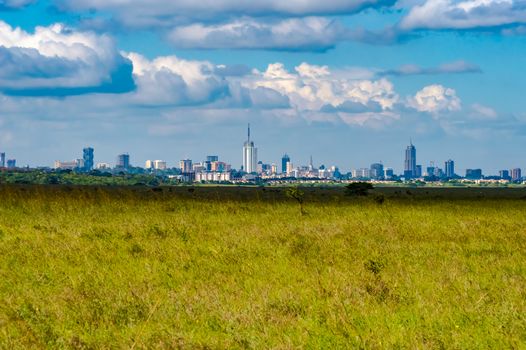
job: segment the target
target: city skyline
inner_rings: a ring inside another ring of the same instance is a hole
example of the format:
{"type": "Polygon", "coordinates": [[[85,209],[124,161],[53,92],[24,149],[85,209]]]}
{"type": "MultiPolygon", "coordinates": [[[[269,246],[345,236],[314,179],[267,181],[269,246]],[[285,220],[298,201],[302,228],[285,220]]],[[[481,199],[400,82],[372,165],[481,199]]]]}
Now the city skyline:
{"type": "Polygon", "coordinates": [[[75,0],[5,0],[0,7],[0,59],[4,62],[0,75],[0,149],[18,160],[19,165],[50,165],[56,159],[71,159],[71,151],[91,144],[101,162],[114,162],[115,154],[127,152],[140,161],[160,159],[176,162],[180,158],[195,158],[214,151],[236,167],[240,166],[238,145],[248,122],[257,132],[258,158],[277,162],[285,152],[306,165],[311,155],[326,164],[336,164],[345,169],[362,167],[380,161],[400,171],[400,148],[410,137],[419,147],[419,157],[440,164],[453,157],[461,169],[480,167],[494,174],[504,168],[526,166],[523,148],[526,132],[526,101],[522,98],[526,77],[521,57],[526,56],[525,11],[516,0],[501,0],[331,1],[262,1],[258,7],[239,0],[220,0],[209,7],[187,1],[75,0]]]}
{"type": "MultiPolygon", "coordinates": [[[[465,168],[465,175],[456,172],[457,167],[454,160],[450,159],[446,160],[443,167],[430,160],[427,166],[418,163],[416,148],[411,138],[405,150],[405,156],[402,167],[403,172],[398,173],[393,166],[386,165],[382,162],[372,163],[369,167],[361,168],[344,169],[335,164],[327,165],[320,163],[318,168],[314,164],[312,154],[309,158],[308,166],[293,163],[292,158],[285,152],[279,162],[264,162],[258,159],[256,146],[251,137],[251,127],[248,123],[247,132],[247,140],[243,143],[242,164],[239,169],[226,162],[220,161],[217,155],[206,155],[206,161],[195,161],[187,158],[179,161],[179,168],[175,165],[170,167],[168,161],[156,159],[156,160],[149,159],[144,162],[144,166],[133,164],[129,153],[118,154],[114,167],[110,163],[94,161],[94,148],[90,146],[82,148],[82,157],[71,161],[54,161],[53,169],[67,169],[88,172],[95,170],[107,170],[127,171],[133,169],[142,169],[148,171],[166,171],[172,169],[179,169],[188,180],[197,181],[230,181],[230,172],[235,170],[250,174],[260,174],[272,175],[283,174],[294,177],[318,177],[332,176],[335,171],[339,174],[351,174],[352,178],[360,178],[378,180],[402,178],[408,180],[423,178],[449,179],[462,178],[476,180],[485,177],[501,178],[505,180],[518,181],[522,180],[521,168],[515,168],[501,169],[495,174],[488,173],[480,168],[465,168]],[[212,175],[215,173],[228,173],[227,177],[219,174],[219,177],[212,175]],[[325,169],[332,169],[328,174],[325,169]],[[190,173],[195,174],[189,177],[190,173]]],[[[16,164],[16,159],[6,159],[6,152],[0,152],[0,168],[18,168],[22,167],[16,164]]]]}

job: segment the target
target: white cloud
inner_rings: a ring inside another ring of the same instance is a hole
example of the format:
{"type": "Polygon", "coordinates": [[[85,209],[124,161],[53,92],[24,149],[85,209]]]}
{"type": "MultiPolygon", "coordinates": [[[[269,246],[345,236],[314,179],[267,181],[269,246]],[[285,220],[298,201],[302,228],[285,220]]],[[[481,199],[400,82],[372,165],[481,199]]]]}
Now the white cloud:
{"type": "Polygon", "coordinates": [[[266,71],[262,72],[255,70],[253,75],[245,79],[242,84],[248,88],[263,87],[275,90],[289,97],[293,106],[300,110],[318,110],[327,105],[338,106],[346,102],[354,102],[366,105],[372,102],[376,102],[385,110],[392,109],[398,100],[398,96],[394,90],[392,83],[385,79],[373,81],[369,80],[356,80],[340,74],[331,72],[327,66],[317,66],[304,63],[295,68],[295,73],[287,71],[282,63],[269,64],[266,71]]]}
{"type": "Polygon", "coordinates": [[[418,111],[432,113],[436,115],[441,112],[446,112],[457,111],[461,109],[461,100],[458,98],[454,89],[444,87],[443,85],[433,85],[427,86],[417,92],[415,96],[408,99],[408,105],[418,111]]]}
{"type": "Polygon", "coordinates": [[[172,0],[168,1],[164,0],[55,0],[60,7],[68,10],[79,11],[88,11],[95,10],[113,13],[120,22],[130,27],[153,26],[172,26],[205,19],[238,18],[244,16],[256,17],[263,16],[296,16],[339,15],[355,13],[365,8],[376,8],[393,5],[396,0],[333,0],[329,1],[309,0],[273,0],[257,1],[235,0],[172,0]]]}
{"type": "Polygon", "coordinates": [[[0,88],[4,90],[18,91],[23,94],[25,89],[31,90],[35,95],[39,93],[38,89],[62,89],[97,88],[104,84],[109,85],[116,82],[112,82],[113,74],[122,74],[120,83],[129,83],[131,79],[131,66],[117,51],[113,41],[109,36],[86,32],[78,32],[70,29],[61,24],[55,24],[48,27],[36,27],[34,33],[29,33],[19,28],[13,28],[4,22],[0,21],[0,61],[3,65],[0,69],[0,88]],[[128,69],[128,81],[124,78],[128,69]]]}
{"type": "Polygon", "coordinates": [[[526,8],[523,0],[466,0],[462,1],[454,0],[427,0],[422,4],[413,7],[400,23],[400,27],[405,30],[422,29],[464,29],[497,27],[522,23],[526,23],[526,8]]]}
{"type": "Polygon", "coordinates": [[[224,24],[204,24],[200,23],[177,27],[171,31],[168,36],[171,43],[178,47],[192,48],[219,49],[223,48],[244,49],[302,50],[325,50],[331,48],[338,42],[347,38],[347,29],[339,22],[321,17],[306,17],[272,21],[264,21],[247,18],[224,24]]]}

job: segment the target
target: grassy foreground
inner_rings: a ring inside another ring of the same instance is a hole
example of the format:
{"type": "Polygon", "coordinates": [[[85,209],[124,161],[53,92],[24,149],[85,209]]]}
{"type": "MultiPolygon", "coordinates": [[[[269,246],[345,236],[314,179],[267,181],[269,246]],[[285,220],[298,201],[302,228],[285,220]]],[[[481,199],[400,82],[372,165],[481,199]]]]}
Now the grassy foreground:
{"type": "Polygon", "coordinates": [[[306,215],[301,215],[297,204],[289,200],[201,200],[163,193],[139,194],[129,190],[111,191],[98,188],[51,190],[44,188],[0,188],[0,348],[97,348],[160,348],[282,348],[526,348],[526,200],[408,199],[388,198],[382,205],[370,199],[344,199],[305,203],[306,215]]]}

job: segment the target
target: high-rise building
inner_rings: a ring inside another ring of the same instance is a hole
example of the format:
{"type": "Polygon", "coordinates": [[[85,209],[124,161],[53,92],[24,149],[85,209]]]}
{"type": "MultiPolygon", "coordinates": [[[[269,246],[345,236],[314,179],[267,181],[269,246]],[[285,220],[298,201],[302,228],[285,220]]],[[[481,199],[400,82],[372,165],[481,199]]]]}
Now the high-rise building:
{"type": "Polygon", "coordinates": [[[6,156],[4,152],[3,152],[1,153],[0,154],[0,168],[2,168],[6,166],[5,162],[6,160],[6,156]]]}
{"type": "Polygon", "coordinates": [[[290,158],[286,153],[282,158],[282,163],[281,172],[283,173],[287,173],[287,162],[288,164],[291,160],[290,158]]]}
{"type": "Polygon", "coordinates": [[[480,169],[466,169],[466,179],[473,180],[478,180],[482,179],[482,170],[480,169]]]}
{"type": "Polygon", "coordinates": [[[16,159],[8,159],[7,162],[7,168],[11,169],[16,168],[16,159]]]}
{"type": "Polygon", "coordinates": [[[370,177],[376,180],[380,180],[384,179],[384,168],[383,164],[379,163],[375,163],[371,165],[370,170],[370,177]]]}
{"type": "Polygon", "coordinates": [[[455,177],[455,165],[453,160],[450,159],[445,162],[445,175],[447,178],[451,178],[455,177]]]}
{"type": "Polygon", "coordinates": [[[416,161],[416,149],[412,143],[412,141],[409,146],[407,148],[405,152],[404,174],[404,178],[406,179],[410,179],[415,178],[417,174],[416,161]]]}
{"type": "Polygon", "coordinates": [[[210,162],[210,163],[219,161],[219,157],[217,156],[207,156],[207,161],[210,162]]]}
{"type": "Polygon", "coordinates": [[[193,171],[193,167],[192,160],[188,159],[185,159],[180,161],[180,167],[183,174],[187,174],[192,172],[193,171]]]}
{"type": "Polygon", "coordinates": [[[243,168],[246,173],[253,173],[257,172],[257,149],[254,145],[254,142],[250,140],[250,123],[248,126],[248,138],[243,147],[243,168]]]}
{"type": "Polygon", "coordinates": [[[521,173],[521,169],[519,168],[515,168],[510,171],[511,175],[511,180],[513,181],[517,181],[521,180],[522,176],[521,173]]]}
{"type": "Polygon", "coordinates": [[[500,178],[505,180],[509,180],[511,179],[510,176],[510,172],[507,170],[500,170],[499,172],[499,176],[500,178]]]}
{"type": "Polygon", "coordinates": [[[394,176],[394,170],[391,168],[387,168],[385,171],[385,177],[388,179],[392,179],[394,176]]]}
{"type": "Polygon", "coordinates": [[[423,173],[422,170],[422,165],[416,165],[415,176],[417,178],[421,178],[423,173]]]}
{"type": "Polygon", "coordinates": [[[152,160],[146,160],[145,165],[145,169],[146,169],[150,170],[154,168],[154,165],[152,160]]]}
{"type": "Polygon", "coordinates": [[[157,170],[165,170],[167,169],[167,165],[166,161],[160,160],[154,160],[153,163],[153,168],[157,170]]]}
{"type": "Polygon", "coordinates": [[[94,149],[90,147],[87,147],[83,149],[83,156],[84,166],[83,170],[88,172],[94,169],[94,149]]]}
{"type": "Polygon", "coordinates": [[[119,156],[118,154],[116,167],[117,169],[128,170],[130,167],[130,158],[129,154],[120,154],[119,156]]]}

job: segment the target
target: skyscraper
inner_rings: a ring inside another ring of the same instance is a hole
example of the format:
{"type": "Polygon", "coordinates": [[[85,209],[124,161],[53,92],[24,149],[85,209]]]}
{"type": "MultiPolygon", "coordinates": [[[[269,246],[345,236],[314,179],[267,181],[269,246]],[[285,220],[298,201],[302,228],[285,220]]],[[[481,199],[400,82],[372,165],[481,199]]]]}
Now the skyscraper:
{"type": "Polygon", "coordinates": [[[192,172],[193,171],[193,167],[192,160],[188,159],[185,159],[180,161],[180,167],[183,174],[187,174],[192,172]]]}
{"type": "Polygon", "coordinates": [[[521,173],[521,169],[519,168],[515,168],[510,171],[511,175],[511,180],[513,181],[517,181],[521,180],[522,176],[521,173]]]}
{"type": "Polygon", "coordinates": [[[416,165],[416,149],[412,143],[412,141],[409,146],[407,148],[405,152],[404,174],[404,178],[406,179],[410,179],[415,178],[417,174],[416,165]]]}
{"type": "Polygon", "coordinates": [[[381,180],[384,179],[384,168],[383,164],[379,163],[375,163],[371,165],[370,170],[370,175],[373,179],[377,180],[381,180]]]}
{"type": "Polygon", "coordinates": [[[3,153],[0,153],[0,168],[6,167],[5,166],[6,164],[5,163],[6,159],[4,158],[6,157],[5,153],[1,152],[3,153]]]}
{"type": "Polygon", "coordinates": [[[290,157],[286,154],[284,154],[282,158],[282,163],[281,172],[285,174],[286,172],[287,174],[287,163],[290,163],[290,157]]]}
{"type": "Polygon", "coordinates": [[[121,169],[128,170],[130,166],[130,158],[129,154],[119,154],[117,158],[117,162],[116,167],[117,169],[121,169]]]}
{"type": "Polygon", "coordinates": [[[453,160],[449,159],[449,160],[445,162],[445,176],[448,178],[453,178],[455,175],[455,165],[453,160]]]}
{"type": "Polygon", "coordinates": [[[83,156],[84,166],[83,170],[87,172],[93,170],[94,164],[94,149],[90,147],[88,147],[83,149],[83,156]]]}
{"type": "Polygon", "coordinates": [[[243,168],[245,172],[249,173],[253,173],[257,172],[257,148],[255,148],[254,143],[250,139],[250,123],[248,126],[248,140],[244,143],[243,152],[243,168]]]}

